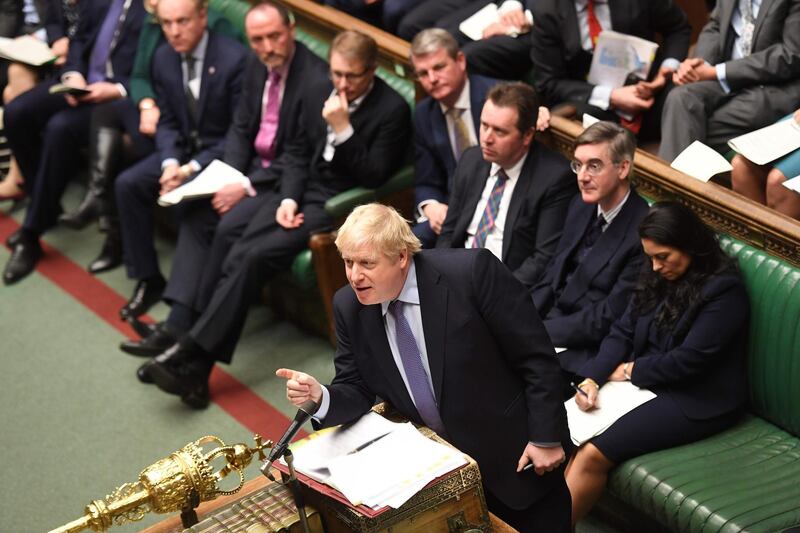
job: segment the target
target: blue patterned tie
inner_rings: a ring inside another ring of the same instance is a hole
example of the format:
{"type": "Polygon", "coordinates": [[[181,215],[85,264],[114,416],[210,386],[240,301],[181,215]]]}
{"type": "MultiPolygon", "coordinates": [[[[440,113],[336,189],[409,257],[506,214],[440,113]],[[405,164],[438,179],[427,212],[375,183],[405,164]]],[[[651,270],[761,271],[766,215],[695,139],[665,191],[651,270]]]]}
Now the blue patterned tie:
{"type": "Polygon", "coordinates": [[[93,83],[105,80],[107,72],[107,64],[110,54],[111,46],[115,39],[115,35],[121,28],[122,23],[124,22],[123,11],[125,0],[113,0],[109,5],[107,14],[104,19],[99,30],[91,51],[89,62],[87,78],[87,83],[93,83]]]}
{"type": "Polygon", "coordinates": [[[482,216],[479,222],[472,244],[472,248],[481,248],[485,247],[485,243],[488,235],[494,226],[499,209],[500,204],[508,177],[504,170],[501,168],[497,174],[496,180],[491,192],[482,216]]]}
{"type": "Polygon", "coordinates": [[[440,416],[427,374],[423,365],[419,348],[410,326],[403,313],[403,303],[397,299],[389,304],[389,310],[395,321],[395,332],[397,345],[401,360],[408,382],[415,405],[425,425],[440,435],[444,435],[444,426],[440,416]]]}

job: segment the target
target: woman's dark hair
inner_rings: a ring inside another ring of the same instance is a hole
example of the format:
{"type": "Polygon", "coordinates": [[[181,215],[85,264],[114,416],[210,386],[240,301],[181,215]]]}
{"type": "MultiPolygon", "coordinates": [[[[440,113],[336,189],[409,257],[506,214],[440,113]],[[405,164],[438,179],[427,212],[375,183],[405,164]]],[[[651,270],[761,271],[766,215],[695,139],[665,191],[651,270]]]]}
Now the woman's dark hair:
{"type": "MultiPolygon", "coordinates": [[[[640,315],[650,311],[663,303],[656,313],[655,322],[658,333],[663,336],[685,312],[696,312],[702,302],[701,290],[708,278],[727,270],[736,269],[736,264],[719,246],[715,233],[699,219],[691,209],[677,202],[665,201],[653,204],[648,213],[639,225],[639,236],[665,246],[673,247],[689,255],[691,262],[686,272],[677,280],[669,281],[654,271],[649,261],[645,262],[633,299],[634,311],[640,315]]],[[[675,338],[682,339],[686,331],[673,333],[675,338]]]]}

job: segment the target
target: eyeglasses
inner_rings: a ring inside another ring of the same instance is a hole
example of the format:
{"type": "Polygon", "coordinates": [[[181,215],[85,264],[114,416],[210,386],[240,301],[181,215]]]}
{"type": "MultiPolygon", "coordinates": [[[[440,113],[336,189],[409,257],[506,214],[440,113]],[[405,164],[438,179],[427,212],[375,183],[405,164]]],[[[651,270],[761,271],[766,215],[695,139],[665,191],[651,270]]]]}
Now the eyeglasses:
{"type": "MultiPolygon", "coordinates": [[[[605,163],[599,160],[593,159],[586,163],[583,163],[578,160],[572,160],[570,163],[571,170],[576,174],[580,173],[581,169],[585,168],[586,172],[591,176],[597,176],[601,174],[605,168],[605,163]]],[[[617,166],[613,162],[611,166],[617,166]]]]}
{"type": "Polygon", "coordinates": [[[356,81],[362,78],[368,74],[372,70],[368,68],[360,73],[352,73],[350,72],[346,73],[335,71],[329,71],[329,78],[333,81],[338,81],[344,78],[347,82],[351,83],[356,81]]]}

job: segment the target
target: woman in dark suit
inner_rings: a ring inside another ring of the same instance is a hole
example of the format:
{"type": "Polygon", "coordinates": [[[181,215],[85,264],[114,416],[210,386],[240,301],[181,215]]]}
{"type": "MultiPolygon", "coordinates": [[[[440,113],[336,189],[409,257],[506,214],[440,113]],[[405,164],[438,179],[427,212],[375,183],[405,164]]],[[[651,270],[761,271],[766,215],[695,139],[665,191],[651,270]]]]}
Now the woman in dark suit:
{"type": "Polygon", "coordinates": [[[629,381],[656,394],[655,398],[624,415],[605,431],[579,448],[567,469],[566,475],[573,502],[573,523],[588,512],[603,492],[609,471],[616,465],[632,457],[706,438],[735,423],[747,399],[745,349],[749,310],[749,300],[734,261],[721,250],[712,231],[688,208],[672,201],[653,204],[638,228],[643,248],[652,266],[642,272],[637,288],[625,313],[618,319],[601,345],[597,356],[583,365],[578,374],[587,378],[578,386],[587,394],[575,394],[576,403],[584,412],[601,406],[596,401],[599,388],[608,381],[629,381]]]}

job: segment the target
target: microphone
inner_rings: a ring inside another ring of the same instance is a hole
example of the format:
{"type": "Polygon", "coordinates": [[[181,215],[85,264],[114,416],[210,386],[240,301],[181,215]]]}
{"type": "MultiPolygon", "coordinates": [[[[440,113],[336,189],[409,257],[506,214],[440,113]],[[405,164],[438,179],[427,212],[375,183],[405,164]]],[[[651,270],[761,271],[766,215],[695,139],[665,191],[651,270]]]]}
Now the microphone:
{"type": "Polygon", "coordinates": [[[285,454],[290,442],[306,421],[315,413],[318,408],[318,404],[312,400],[308,400],[301,404],[291,424],[277,443],[271,450],[266,463],[270,464],[285,454]]]}

